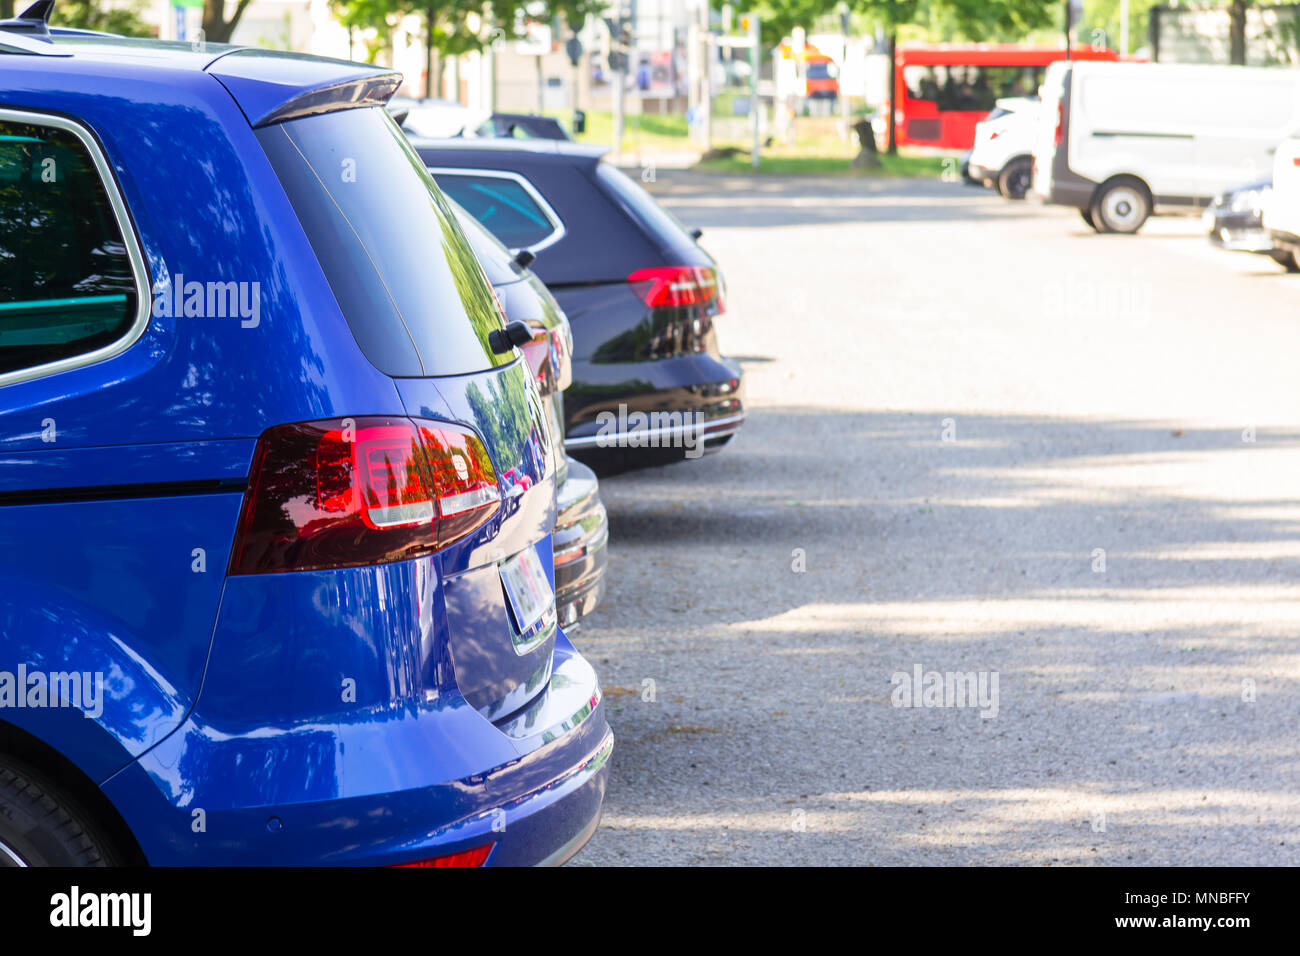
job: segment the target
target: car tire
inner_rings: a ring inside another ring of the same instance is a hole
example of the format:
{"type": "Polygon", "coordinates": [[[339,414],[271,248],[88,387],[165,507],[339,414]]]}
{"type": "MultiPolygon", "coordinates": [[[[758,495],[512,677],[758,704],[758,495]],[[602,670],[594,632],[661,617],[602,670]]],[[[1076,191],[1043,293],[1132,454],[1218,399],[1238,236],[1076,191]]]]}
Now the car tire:
{"type": "Polygon", "coordinates": [[[1094,226],[1100,233],[1136,234],[1151,213],[1151,197],[1145,185],[1133,177],[1119,177],[1104,184],[1094,197],[1090,211],[1094,226]]]}
{"type": "Polygon", "coordinates": [[[0,756],[0,868],[33,866],[86,867],[114,866],[119,862],[109,842],[73,797],[48,778],[24,764],[9,757],[0,756]]]}
{"type": "Polygon", "coordinates": [[[1300,256],[1291,250],[1279,247],[1275,247],[1265,254],[1279,265],[1283,267],[1288,273],[1293,273],[1300,272],[1300,256]]]}
{"type": "Polygon", "coordinates": [[[1091,209],[1089,208],[1083,208],[1079,210],[1081,217],[1086,224],[1095,231],[1100,231],[1093,219],[1091,209]]]}
{"type": "Polygon", "coordinates": [[[1007,163],[1003,168],[997,179],[997,190],[1005,198],[1013,200],[1023,200],[1032,184],[1032,160],[1027,157],[1019,157],[1007,163]]]}

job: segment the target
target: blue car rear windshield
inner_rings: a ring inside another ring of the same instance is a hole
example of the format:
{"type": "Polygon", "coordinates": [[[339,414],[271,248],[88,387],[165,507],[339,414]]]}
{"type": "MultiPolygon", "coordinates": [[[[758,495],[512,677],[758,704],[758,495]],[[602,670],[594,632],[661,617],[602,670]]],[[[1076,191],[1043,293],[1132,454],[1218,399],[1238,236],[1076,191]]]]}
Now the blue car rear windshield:
{"type": "Polygon", "coordinates": [[[258,137],[289,198],[351,330],[366,357],[385,374],[400,377],[456,375],[486,370],[512,361],[511,354],[495,355],[487,344],[488,333],[502,324],[484,272],[442,195],[396,125],[381,107],[342,110],[290,121],[258,130],[258,137]]]}

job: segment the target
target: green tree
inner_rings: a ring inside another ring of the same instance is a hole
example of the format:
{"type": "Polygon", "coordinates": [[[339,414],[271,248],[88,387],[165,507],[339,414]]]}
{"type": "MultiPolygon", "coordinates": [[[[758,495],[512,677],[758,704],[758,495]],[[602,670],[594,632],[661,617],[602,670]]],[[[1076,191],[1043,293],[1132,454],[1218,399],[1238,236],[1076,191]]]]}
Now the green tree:
{"type": "Polygon", "coordinates": [[[818,18],[834,12],[839,0],[739,0],[735,7],[742,13],[757,12],[760,18],[760,41],[765,49],[773,49],[797,27],[807,28],[818,18]]]}
{"type": "Polygon", "coordinates": [[[1058,0],[929,0],[929,9],[954,25],[964,38],[975,41],[992,40],[1021,40],[1032,31],[1062,22],[1064,4],[1058,0]]]}
{"type": "Polygon", "coordinates": [[[380,51],[391,46],[391,33],[402,19],[412,15],[421,17],[426,57],[424,96],[432,96],[439,87],[444,58],[483,48],[498,34],[492,4],[489,0],[331,0],[331,6],[341,22],[350,29],[375,30],[377,35],[373,41],[367,41],[367,60],[373,62],[380,51]],[[477,14],[478,30],[472,29],[470,25],[471,14],[477,14]]]}
{"type": "Polygon", "coordinates": [[[376,35],[364,39],[366,51],[364,57],[365,62],[374,63],[381,52],[391,47],[391,35],[404,12],[391,0],[331,0],[331,9],[340,23],[351,31],[366,31],[373,28],[376,35]]]}
{"type": "Polygon", "coordinates": [[[91,0],[61,0],[55,5],[50,22],[55,25],[87,29],[128,36],[150,36],[154,32],[141,16],[142,3],[136,3],[129,6],[106,9],[91,0]]]}
{"type": "MultiPolygon", "coordinates": [[[[1089,0],[1084,7],[1084,12],[1077,29],[1076,36],[1080,42],[1089,43],[1096,42],[1122,53],[1127,51],[1120,50],[1121,26],[1121,0],[1089,0]]],[[[1147,44],[1150,12],[1152,6],[1163,5],[1168,0],[1129,0],[1129,54],[1147,44]]]]}
{"type": "Polygon", "coordinates": [[[883,26],[886,31],[890,61],[891,108],[887,117],[887,152],[892,155],[897,155],[896,129],[892,99],[892,78],[895,72],[898,27],[916,22],[927,9],[926,5],[938,3],[945,0],[856,0],[855,8],[883,26]]]}
{"type": "MultiPolygon", "coordinates": [[[[850,9],[883,28],[888,40],[891,62],[895,55],[898,29],[911,25],[930,26],[941,25],[944,31],[969,40],[1020,39],[1032,31],[1059,22],[1062,9],[1061,0],[849,0],[850,9]]],[[[839,0],[740,0],[739,9],[757,11],[763,19],[762,40],[766,47],[773,47],[797,25],[809,26],[816,18],[834,14],[839,0]]],[[[893,119],[887,118],[889,153],[897,152],[893,119]]]]}
{"type": "Polygon", "coordinates": [[[425,96],[432,96],[435,89],[440,90],[443,65],[447,57],[456,57],[482,48],[492,41],[494,33],[492,7],[489,2],[470,2],[466,0],[443,0],[439,3],[428,0],[415,0],[417,11],[423,15],[426,59],[425,96]],[[477,14],[478,30],[471,29],[469,20],[471,12],[477,14]]]}
{"type": "MultiPolygon", "coordinates": [[[[143,0],[125,6],[109,8],[105,4],[88,0],[60,0],[55,5],[51,18],[51,24],[70,28],[87,29],[128,36],[150,36],[153,32],[141,16],[143,0]]],[[[21,11],[30,5],[30,0],[19,0],[18,5],[12,0],[0,0],[0,19],[15,16],[15,5],[21,11]]]]}
{"type": "Polygon", "coordinates": [[[589,16],[604,9],[606,0],[547,0],[535,3],[512,0],[503,4],[485,0],[331,0],[331,6],[342,24],[352,29],[374,29],[379,37],[368,44],[367,59],[371,62],[379,52],[391,44],[391,33],[403,17],[415,15],[421,18],[426,56],[424,96],[431,96],[439,87],[444,59],[481,49],[502,36],[515,36],[515,24],[526,18],[547,22],[561,16],[575,33],[589,16]]]}

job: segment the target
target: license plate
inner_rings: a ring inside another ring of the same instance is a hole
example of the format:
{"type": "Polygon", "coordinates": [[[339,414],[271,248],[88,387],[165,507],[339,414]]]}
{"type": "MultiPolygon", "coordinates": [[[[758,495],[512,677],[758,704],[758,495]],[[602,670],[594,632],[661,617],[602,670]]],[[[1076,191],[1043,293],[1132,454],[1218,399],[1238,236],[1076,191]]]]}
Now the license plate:
{"type": "Polygon", "coordinates": [[[530,547],[500,566],[500,573],[521,633],[527,633],[546,613],[554,604],[553,589],[535,549],[530,547]]]}

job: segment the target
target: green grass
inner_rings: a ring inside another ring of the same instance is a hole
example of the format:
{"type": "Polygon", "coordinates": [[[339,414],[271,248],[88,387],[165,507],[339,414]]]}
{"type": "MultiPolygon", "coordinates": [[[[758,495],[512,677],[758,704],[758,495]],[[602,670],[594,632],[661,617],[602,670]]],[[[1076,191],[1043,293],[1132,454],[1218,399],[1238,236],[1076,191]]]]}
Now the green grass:
{"type": "Polygon", "coordinates": [[[732,158],[716,159],[698,163],[692,168],[702,171],[735,174],[815,175],[847,175],[905,177],[940,177],[944,170],[943,157],[881,154],[882,166],[878,169],[854,169],[851,164],[851,157],[844,156],[792,155],[784,154],[779,147],[760,152],[760,165],[756,171],[752,166],[749,154],[745,153],[732,158]]]}
{"type": "MultiPolygon", "coordinates": [[[[625,115],[623,145],[624,152],[640,149],[682,150],[690,148],[689,131],[684,115],[630,114],[625,115]]],[[[612,142],[613,132],[612,114],[608,111],[587,110],[586,132],[574,137],[578,142],[608,145],[612,142]]],[[[550,114],[560,119],[567,130],[571,124],[571,113],[564,111],[550,114]]]]}
{"type": "Polygon", "coordinates": [[[945,170],[945,161],[952,165],[953,159],[932,155],[901,154],[891,155],[880,153],[882,164],[878,169],[854,169],[851,159],[857,154],[857,146],[847,142],[841,137],[839,116],[798,118],[794,128],[794,141],[777,143],[760,150],[760,167],[754,171],[750,161],[750,142],[747,137],[739,142],[720,140],[714,143],[715,147],[735,146],[743,152],[728,158],[711,159],[694,166],[699,170],[739,174],[755,172],[782,175],[850,175],[900,177],[939,177],[945,170]]]}
{"type": "MultiPolygon", "coordinates": [[[[939,177],[944,171],[944,157],[900,154],[893,156],[881,153],[882,167],[877,170],[856,170],[850,165],[857,148],[844,143],[839,134],[837,117],[803,118],[798,122],[796,143],[775,145],[761,151],[760,173],[782,175],[859,175],[905,177],[939,177]]],[[[684,115],[630,114],[625,117],[623,153],[666,151],[686,151],[694,148],[684,115]]],[[[745,150],[739,156],[696,163],[696,170],[736,174],[753,173],[749,157],[749,142],[715,142],[714,146],[735,146],[745,150]]],[[[575,138],[580,142],[608,145],[612,142],[612,114],[608,111],[588,110],[586,131],[575,138]]],[[[567,128],[572,116],[566,111],[551,111],[567,128]]]]}

